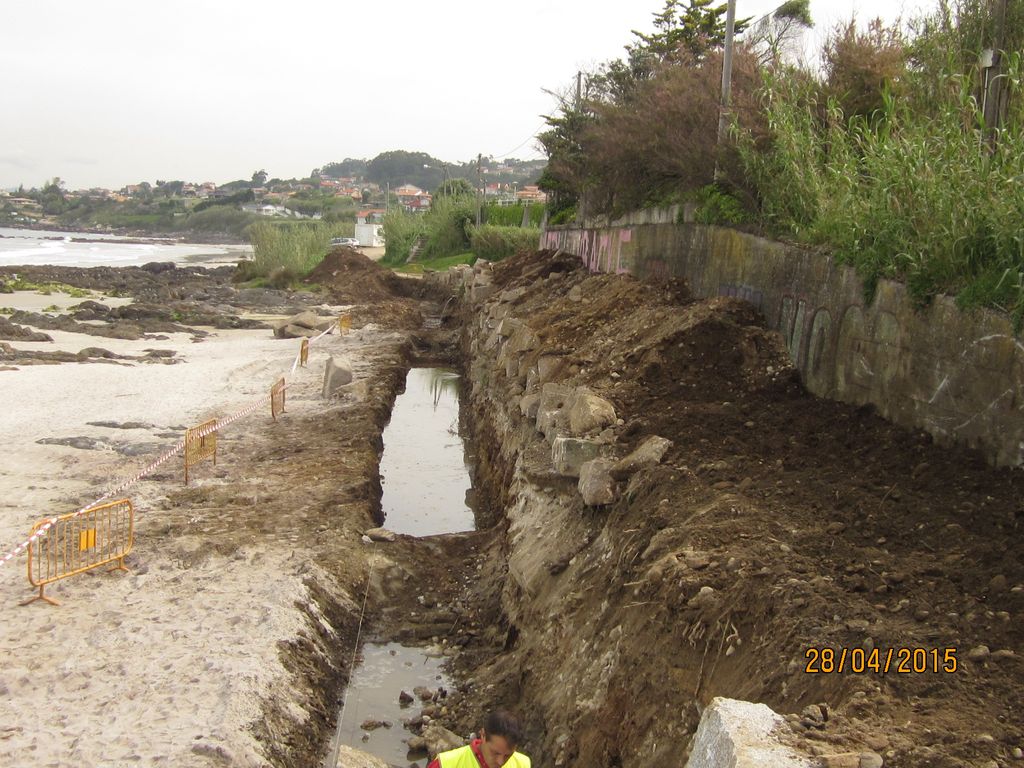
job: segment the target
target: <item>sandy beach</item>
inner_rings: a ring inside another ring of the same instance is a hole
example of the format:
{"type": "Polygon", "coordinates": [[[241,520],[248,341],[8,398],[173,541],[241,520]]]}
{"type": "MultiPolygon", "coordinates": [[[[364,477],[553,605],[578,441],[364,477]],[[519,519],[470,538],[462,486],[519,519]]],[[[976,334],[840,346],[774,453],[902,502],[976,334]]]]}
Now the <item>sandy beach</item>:
{"type": "MultiPolygon", "coordinates": [[[[208,509],[198,511],[168,497],[182,490],[180,455],[128,491],[136,508],[136,535],[129,573],[93,571],[54,583],[47,591],[61,606],[17,604],[31,595],[23,554],[0,569],[0,764],[7,766],[268,765],[252,729],[270,699],[305,719],[296,690],[280,662],[279,644],[297,637],[308,621],[296,606],[310,603],[307,584],[319,566],[275,540],[220,550],[211,534],[226,525],[208,509]],[[167,537],[172,527],[199,535],[167,537]]],[[[342,351],[358,362],[361,350],[383,334],[371,328],[347,336],[327,335],[311,347],[309,366],[291,371],[300,341],[274,338],[269,330],[214,330],[198,343],[182,332],[158,341],[102,339],[103,347],[117,354],[143,356],[148,349],[172,350],[178,363],[115,361],[104,364],[33,365],[0,372],[6,408],[0,414],[0,436],[6,451],[0,470],[0,547],[4,554],[26,537],[35,520],[75,510],[179,440],[183,426],[232,413],[264,395],[279,375],[288,375],[287,419],[314,415],[330,407],[319,396],[326,357],[342,351]],[[53,438],[89,438],[95,450],[37,442],[53,438]]],[[[230,426],[221,435],[221,461],[194,469],[193,493],[217,485],[230,471],[241,446],[264,440],[275,427],[267,407],[230,426]]],[[[18,348],[77,351],[98,341],[88,335],[52,331],[53,342],[18,342],[18,348]]],[[[39,302],[70,304],[54,296],[4,295],[5,306],[39,310],[39,302]]],[[[373,765],[361,757],[351,765],[373,765]]],[[[258,492],[248,501],[258,508],[258,492]]]]}

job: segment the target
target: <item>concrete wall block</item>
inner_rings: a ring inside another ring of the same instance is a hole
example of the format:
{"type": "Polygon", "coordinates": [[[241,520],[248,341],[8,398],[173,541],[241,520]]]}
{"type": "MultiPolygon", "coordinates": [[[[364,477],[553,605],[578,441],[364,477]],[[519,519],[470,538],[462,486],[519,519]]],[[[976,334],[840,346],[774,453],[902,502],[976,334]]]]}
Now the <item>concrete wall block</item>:
{"type": "Polygon", "coordinates": [[[814,768],[818,764],[809,757],[782,743],[781,736],[789,728],[783,718],[765,705],[730,699],[716,697],[704,711],[691,747],[691,756],[685,768],[814,768]]]}

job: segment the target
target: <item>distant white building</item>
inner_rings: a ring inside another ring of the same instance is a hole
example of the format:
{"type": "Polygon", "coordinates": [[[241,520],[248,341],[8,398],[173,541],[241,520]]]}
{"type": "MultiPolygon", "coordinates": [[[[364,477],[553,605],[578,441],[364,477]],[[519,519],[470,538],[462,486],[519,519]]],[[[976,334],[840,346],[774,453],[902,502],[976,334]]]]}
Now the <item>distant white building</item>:
{"type": "Polygon", "coordinates": [[[354,236],[359,242],[360,246],[373,247],[379,247],[385,244],[383,233],[383,219],[386,209],[371,208],[361,210],[357,212],[354,236]]]}

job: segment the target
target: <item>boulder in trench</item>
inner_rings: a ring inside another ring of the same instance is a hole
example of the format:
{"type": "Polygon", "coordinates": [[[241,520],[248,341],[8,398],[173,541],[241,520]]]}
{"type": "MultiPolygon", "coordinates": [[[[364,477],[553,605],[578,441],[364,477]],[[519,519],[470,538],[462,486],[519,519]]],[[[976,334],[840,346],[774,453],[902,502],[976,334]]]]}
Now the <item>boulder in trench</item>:
{"type": "Polygon", "coordinates": [[[454,749],[463,746],[464,740],[456,734],[440,725],[436,722],[430,722],[424,729],[421,735],[426,743],[427,750],[432,760],[438,753],[454,749]]]}

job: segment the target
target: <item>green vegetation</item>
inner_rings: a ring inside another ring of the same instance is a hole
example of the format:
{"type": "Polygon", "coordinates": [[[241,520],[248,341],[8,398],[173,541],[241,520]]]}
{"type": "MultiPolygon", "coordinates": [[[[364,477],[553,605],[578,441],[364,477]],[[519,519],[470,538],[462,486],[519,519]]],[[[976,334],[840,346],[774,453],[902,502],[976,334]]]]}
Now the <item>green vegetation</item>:
{"type": "Polygon", "coordinates": [[[1008,0],[1004,19],[982,0],[942,0],[934,13],[915,20],[908,28],[843,23],[828,36],[820,68],[806,68],[786,62],[787,38],[810,23],[807,2],[791,1],[751,27],[734,60],[730,133],[723,145],[716,144],[720,17],[706,0],[668,0],[651,35],[638,34],[625,60],[606,64],[587,76],[581,100],[567,93],[540,138],[550,157],[541,185],[549,194],[550,222],[678,202],[695,202],[699,222],[756,228],[770,234],[824,247],[858,270],[871,294],[879,278],[901,279],[921,304],[940,292],[956,294],[962,306],[986,305],[1012,313],[1019,325],[1024,319],[1024,133],[1024,0],[1008,0]],[[985,48],[996,50],[991,70],[978,65],[985,48]]]}
{"type": "Polygon", "coordinates": [[[35,283],[18,277],[0,278],[0,292],[9,294],[18,291],[35,291],[42,295],[51,295],[55,293],[62,293],[76,298],[92,296],[88,290],[61,283],[50,282],[46,283],[35,283]]]}
{"type": "Polygon", "coordinates": [[[248,230],[254,253],[253,261],[240,262],[237,277],[241,282],[262,278],[273,287],[287,287],[306,275],[320,263],[329,250],[329,243],[332,238],[352,235],[352,225],[317,222],[276,223],[258,222],[248,230]]]}
{"type": "Polygon", "coordinates": [[[431,208],[426,214],[411,214],[398,207],[389,211],[384,220],[384,233],[386,244],[386,253],[381,263],[391,267],[406,263],[414,245],[420,243],[416,259],[429,260],[465,252],[470,248],[469,228],[475,219],[475,202],[472,197],[459,196],[437,198],[431,208]]]}
{"type": "Polygon", "coordinates": [[[470,229],[470,240],[472,251],[477,257],[492,261],[496,261],[523,251],[536,251],[539,247],[541,232],[540,228],[526,228],[506,226],[486,225],[470,229]]]}
{"type": "MultiPolygon", "coordinates": [[[[489,218],[513,222],[513,225],[485,224],[475,227],[476,201],[472,196],[435,197],[433,208],[424,214],[410,214],[401,209],[390,210],[384,221],[386,253],[381,263],[387,266],[398,267],[407,263],[413,247],[417,246],[415,263],[437,264],[451,258],[461,259],[469,252],[475,258],[498,260],[523,250],[536,250],[540,240],[540,229],[534,226],[524,228],[520,227],[526,209],[531,219],[543,217],[543,206],[535,206],[525,209],[521,206],[502,207],[490,205],[485,212],[489,218]]],[[[458,260],[451,263],[468,263],[458,260]]]]}
{"type": "Polygon", "coordinates": [[[490,204],[484,207],[483,214],[483,221],[487,224],[502,226],[520,227],[523,222],[524,211],[527,211],[529,227],[538,227],[542,224],[545,206],[541,203],[536,203],[525,205],[521,204],[503,206],[490,204]]]}
{"type": "MultiPolygon", "coordinates": [[[[974,49],[985,15],[978,3],[963,1],[955,17],[934,16],[919,21],[917,33],[905,39],[899,31],[873,24],[864,32],[847,25],[836,31],[825,48],[826,79],[822,82],[785,73],[765,74],[766,116],[773,133],[770,147],[762,151],[751,134],[742,135],[741,155],[756,186],[760,218],[767,229],[831,248],[840,260],[856,267],[871,295],[879,278],[902,279],[918,302],[925,303],[938,293],[955,293],[961,306],[988,305],[1011,313],[1019,327],[1024,316],[1024,190],[1019,182],[1024,168],[1024,107],[1020,100],[1021,50],[1004,55],[1007,106],[997,128],[987,122],[974,49]]],[[[1017,16],[1024,17],[1024,6],[1016,3],[1017,16]]]]}
{"type": "Polygon", "coordinates": [[[421,274],[427,271],[444,271],[453,266],[464,264],[472,264],[476,261],[477,257],[474,253],[467,252],[433,259],[402,264],[396,267],[396,271],[411,274],[421,274]]]}

